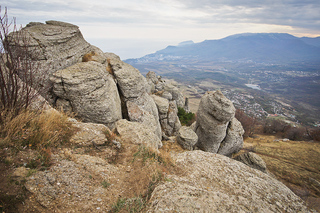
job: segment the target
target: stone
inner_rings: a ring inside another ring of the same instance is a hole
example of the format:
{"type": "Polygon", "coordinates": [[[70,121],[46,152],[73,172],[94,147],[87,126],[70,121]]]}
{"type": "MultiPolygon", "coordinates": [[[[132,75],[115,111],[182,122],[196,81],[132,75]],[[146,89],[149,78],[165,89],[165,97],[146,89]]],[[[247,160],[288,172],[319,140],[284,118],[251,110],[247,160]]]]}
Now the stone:
{"type": "Polygon", "coordinates": [[[141,96],[146,92],[147,92],[148,85],[147,87],[147,81],[143,75],[139,72],[139,70],[128,64],[114,57],[110,57],[110,64],[118,85],[121,95],[127,100],[131,98],[137,98],[141,96]]]}
{"type": "Polygon", "coordinates": [[[246,165],[252,168],[257,169],[265,173],[267,173],[267,168],[266,164],[260,156],[252,152],[247,152],[249,153],[244,153],[237,156],[234,159],[245,164],[246,165]]]}
{"type": "Polygon", "coordinates": [[[196,144],[198,140],[198,136],[197,135],[190,127],[182,126],[179,130],[177,136],[177,142],[185,149],[189,150],[193,150],[195,145],[196,144]]]}
{"type": "Polygon", "coordinates": [[[13,173],[11,177],[12,179],[17,181],[21,181],[27,177],[28,173],[28,169],[24,167],[17,167],[19,168],[15,168],[13,173]]]}
{"type": "Polygon", "coordinates": [[[229,122],[234,118],[235,114],[235,109],[231,101],[229,100],[218,90],[213,92],[211,91],[206,93],[201,99],[197,113],[196,128],[196,132],[198,136],[198,148],[204,151],[215,153],[217,153],[219,149],[221,143],[225,138],[227,134],[227,130],[229,122]]]}
{"type": "Polygon", "coordinates": [[[162,143],[158,136],[154,133],[155,132],[150,131],[149,127],[137,122],[133,122],[124,119],[117,121],[115,127],[116,132],[120,135],[122,141],[126,143],[130,143],[139,145],[143,145],[142,144],[155,150],[157,150],[162,147],[162,143]]]}
{"type": "Polygon", "coordinates": [[[166,99],[162,97],[155,95],[150,96],[153,98],[157,106],[159,114],[159,116],[161,127],[164,132],[167,136],[172,136],[176,134],[177,133],[181,126],[180,121],[177,115],[178,109],[177,109],[175,101],[169,101],[166,99]]]}
{"type": "MultiPolygon", "coordinates": [[[[46,21],[46,24],[36,23],[31,23],[21,30],[26,33],[27,38],[29,41],[29,47],[31,51],[35,48],[38,48],[38,54],[34,55],[35,56],[35,60],[40,62],[43,68],[48,69],[50,74],[60,69],[63,69],[74,64],[78,62],[81,57],[92,50],[90,44],[86,42],[81,33],[78,26],[68,23],[56,21],[46,21]]],[[[11,45],[17,45],[16,43],[11,45]]]]}
{"type": "Polygon", "coordinates": [[[222,155],[197,150],[176,154],[176,167],[184,171],[182,175],[168,175],[167,177],[170,181],[161,182],[154,190],[148,203],[146,211],[150,213],[155,212],[247,212],[288,212],[292,213],[297,212],[309,212],[303,201],[281,182],[258,170],[249,167],[239,162],[222,155]]]}
{"type": "Polygon", "coordinates": [[[92,146],[93,142],[97,145],[102,145],[108,142],[107,135],[106,137],[107,132],[110,132],[109,128],[106,126],[102,124],[88,123],[79,122],[74,119],[71,119],[72,125],[74,127],[78,130],[77,131],[71,138],[70,141],[72,144],[84,146],[92,146]]]}
{"type": "Polygon", "coordinates": [[[160,126],[158,110],[156,105],[153,99],[145,92],[141,95],[142,96],[132,99],[131,99],[126,102],[128,112],[128,116],[130,121],[138,122],[143,124],[150,129],[150,131],[154,132],[158,137],[160,140],[162,137],[161,126],[160,126]]]}
{"type": "Polygon", "coordinates": [[[81,62],[62,70],[55,72],[50,79],[53,84],[53,93],[58,97],[58,105],[65,109],[70,110],[72,107],[72,111],[85,122],[89,122],[105,124],[111,129],[114,127],[114,124],[117,120],[122,119],[121,102],[116,83],[114,81],[113,77],[106,71],[105,66],[97,62],[91,61],[87,62],[81,62]],[[59,100],[59,99],[63,99],[65,101],[59,100]]]}
{"type": "Polygon", "coordinates": [[[219,149],[217,153],[228,156],[231,156],[231,154],[236,153],[240,151],[243,145],[243,138],[244,130],[240,122],[234,117],[230,122],[227,129],[227,134],[225,138],[221,143],[219,149]]]}

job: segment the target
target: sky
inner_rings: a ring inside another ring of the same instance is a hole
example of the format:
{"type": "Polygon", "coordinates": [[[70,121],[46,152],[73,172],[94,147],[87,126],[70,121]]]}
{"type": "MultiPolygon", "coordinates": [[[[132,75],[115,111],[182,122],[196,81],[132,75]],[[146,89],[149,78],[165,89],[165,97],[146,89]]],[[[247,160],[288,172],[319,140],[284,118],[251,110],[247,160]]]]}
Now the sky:
{"type": "Polygon", "coordinates": [[[123,59],[138,58],[164,48],[169,45],[176,45],[181,42],[191,40],[198,42],[205,40],[218,39],[240,33],[275,33],[289,33],[298,37],[320,37],[320,0],[1,0],[2,14],[5,6],[7,7],[9,17],[15,17],[18,24],[24,26],[30,22],[44,22],[48,20],[54,20],[67,22],[78,25],[84,37],[89,43],[97,46],[105,52],[112,52],[118,55],[123,59]]]}

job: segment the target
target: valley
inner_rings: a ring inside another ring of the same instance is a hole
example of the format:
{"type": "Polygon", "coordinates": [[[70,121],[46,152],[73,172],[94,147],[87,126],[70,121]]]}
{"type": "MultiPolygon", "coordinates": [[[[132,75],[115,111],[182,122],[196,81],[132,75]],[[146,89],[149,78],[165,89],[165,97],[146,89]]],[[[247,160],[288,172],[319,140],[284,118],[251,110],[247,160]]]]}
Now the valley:
{"type": "Polygon", "coordinates": [[[319,108],[320,104],[320,70],[316,71],[316,66],[307,65],[304,69],[294,70],[293,65],[258,64],[251,62],[236,62],[190,61],[180,60],[178,61],[159,61],[131,63],[144,74],[150,71],[153,71],[162,77],[175,80],[186,97],[188,97],[191,111],[196,112],[198,104],[202,95],[207,91],[219,89],[223,92],[226,97],[232,100],[236,107],[242,109],[248,114],[257,117],[266,117],[269,115],[278,114],[287,119],[293,122],[306,124],[312,126],[319,124],[320,118],[319,108]],[[257,84],[257,88],[251,86],[257,84]]]}

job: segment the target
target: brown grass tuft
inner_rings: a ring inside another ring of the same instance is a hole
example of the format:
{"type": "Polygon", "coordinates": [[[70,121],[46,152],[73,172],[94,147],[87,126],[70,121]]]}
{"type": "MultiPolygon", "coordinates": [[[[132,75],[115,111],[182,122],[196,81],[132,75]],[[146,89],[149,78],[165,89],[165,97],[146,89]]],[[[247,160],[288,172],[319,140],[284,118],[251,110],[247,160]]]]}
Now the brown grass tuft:
{"type": "Polygon", "coordinates": [[[92,51],[89,53],[85,54],[82,58],[82,62],[95,61],[92,59],[92,55],[93,56],[97,54],[93,51],[92,51]]]}
{"type": "Polygon", "coordinates": [[[107,64],[108,62],[106,69],[113,77],[114,73],[110,62],[110,59],[107,59],[107,64]]]}
{"type": "MultiPolygon", "coordinates": [[[[67,142],[72,135],[74,130],[71,126],[71,124],[68,120],[68,116],[62,113],[55,110],[45,111],[39,112],[27,110],[12,119],[10,115],[6,116],[7,120],[1,125],[0,136],[0,145],[6,145],[18,147],[21,146],[26,146],[40,150],[50,147],[55,147],[63,143],[67,142]]],[[[9,111],[4,113],[10,113],[9,111]]]]}

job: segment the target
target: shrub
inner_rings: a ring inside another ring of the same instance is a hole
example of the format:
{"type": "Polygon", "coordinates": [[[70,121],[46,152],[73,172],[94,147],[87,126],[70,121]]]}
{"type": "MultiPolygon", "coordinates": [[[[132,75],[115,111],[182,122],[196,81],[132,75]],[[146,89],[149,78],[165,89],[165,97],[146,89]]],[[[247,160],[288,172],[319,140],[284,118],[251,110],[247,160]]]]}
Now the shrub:
{"type": "Polygon", "coordinates": [[[178,116],[180,121],[182,125],[189,126],[196,120],[196,117],[194,113],[190,112],[186,112],[184,108],[178,107],[178,116]]]}
{"type": "Polygon", "coordinates": [[[239,109],[236,109],[236,113],[235,116],[237,119],[242,125],[244,129],[245,133],[244,132],[244,137],[252,137],[254,134],[255,133],[258,122],[256,118],[255,117],[251,117],[247,115],[246,115],[244,111],[239,109]]]}
{"type": "Polygon", "coordinates": [[[34,59],[38,57],[39,52],[39,47],[30,47],[30,39],[25,31],[20,27],[18,30],[15,20],[9,21],[6,8],[3,16],[0,6],[0,54],[0,111],[9,110],[11,114],[0,114],[0,123],[4,122],[5,118],[1,117],[4,115],[9,115],[13,117],[19,114],[20,111],[28,108],[28,107],[36,97],[46,89],[43,85],[44,79],[46,75],[44,69],[40,70],[40,63],[34,59]]]}

